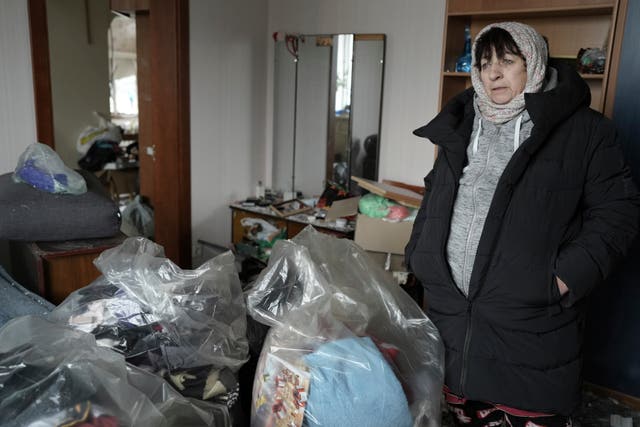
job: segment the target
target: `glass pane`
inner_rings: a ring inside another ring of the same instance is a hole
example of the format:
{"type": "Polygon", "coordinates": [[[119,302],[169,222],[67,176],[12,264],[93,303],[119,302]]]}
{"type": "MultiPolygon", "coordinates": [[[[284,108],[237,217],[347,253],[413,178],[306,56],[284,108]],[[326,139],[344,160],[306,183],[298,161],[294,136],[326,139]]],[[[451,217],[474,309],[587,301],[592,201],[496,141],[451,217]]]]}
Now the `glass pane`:
{"type": "MultiPolygon", "coordinates": [[[[384,39],[363,39],[354,41],[354,68],[352,108],[351,144],[350,157],[351,175],[362,177],[376,181],[378,177],[379,130],[384,60],[384,39]]],[[[352,184],[351,189],[356,190],[357,186],[352,184]]]]}
{"type": "Polygon", "coordinates": [[[304,196],[320,195],[324,188],[323,184],[325,180],[327,147],[327,108],[329,104],[329,81],[331,58],[331,47],[322,42],[325,37],[305,36],[299,45],[297,114],[296,128],[295,165],[295,189],[302,192],[304,196]]]}

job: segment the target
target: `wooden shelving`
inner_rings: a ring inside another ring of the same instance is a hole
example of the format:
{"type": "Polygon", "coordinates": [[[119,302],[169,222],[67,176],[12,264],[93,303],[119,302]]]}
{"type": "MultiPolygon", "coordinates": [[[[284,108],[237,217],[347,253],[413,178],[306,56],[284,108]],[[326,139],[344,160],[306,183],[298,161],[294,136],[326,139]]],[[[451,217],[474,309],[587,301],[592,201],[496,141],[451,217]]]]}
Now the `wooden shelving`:
{"type": "MultiPolygon", "coordinates": [[[[462,72],[442,72],[443,76],[446,77],[470,78],[470,73],[462,72]]],[[[596,80],[601,80],[605,77],[604,76],[603,74],[582,74],[581,72],[580,76],[584,79],[587,80],[591,79],[596,80]]]]}
{"type": "Polygon", "coordinates": [[[491,23],[512,20],[530,25],[549,39],[550,56],[565,58],[576,57],[580,48],[593,47],[604,47],[607,52],[606,64],[604,74],[582,74],[592,90],[592,108],[606,113],[607,92],[613,89],[609,84],[611,70],[617,70],[618,55],[611,55],[615,50],[614,43],[621,43],[622,25],[617,18],[619,9],[626,6],[626,0],[528,0],[517,2],[510,0],[448,0],[445,22],[440,89],[440,107],[458,93],[471,85],[469,74],[455,72],[455,62],[464,50],[464,29],[468,25],[473,39],[482,28],[491,23]]]}

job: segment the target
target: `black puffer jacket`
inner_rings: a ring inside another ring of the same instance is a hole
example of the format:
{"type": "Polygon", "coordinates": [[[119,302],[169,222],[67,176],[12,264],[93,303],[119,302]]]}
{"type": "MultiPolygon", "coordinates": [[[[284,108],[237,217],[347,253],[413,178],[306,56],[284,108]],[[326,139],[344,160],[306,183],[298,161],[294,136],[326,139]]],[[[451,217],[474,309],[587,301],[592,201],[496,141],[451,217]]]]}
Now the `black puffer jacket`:
{"type": "Polygon", "coordinates": [[[558,71],[558,86],[551,91],[525,95],[526,107],[534,123],[531,135],[515,152],[499,180],[483,230],[471,276],[468,299],[454,284],[446,258],[446,247],[452,211],[466,157],[474,116],[473,89],[466,90],[446,105],[442,112],[428,124],[413,133],[439,145],[439,153],[433,169],[425,179],[426,193],[405,254],[411,269],[424,286],[428,314],[438,327],[446,347],[446,385],[455,393],[471,399],[498,403],[525,410],[569,415],[579,402],[582,339],[586,295],[610,273],[616,261],[623,257],[637,232],[639,196],[617,142],[612,122],[589,108],[590,94],[586,84],[571,68],[551,63],[558,71]],[[553,276],[561,277],[571,291],[561,299],[553,276]]]}

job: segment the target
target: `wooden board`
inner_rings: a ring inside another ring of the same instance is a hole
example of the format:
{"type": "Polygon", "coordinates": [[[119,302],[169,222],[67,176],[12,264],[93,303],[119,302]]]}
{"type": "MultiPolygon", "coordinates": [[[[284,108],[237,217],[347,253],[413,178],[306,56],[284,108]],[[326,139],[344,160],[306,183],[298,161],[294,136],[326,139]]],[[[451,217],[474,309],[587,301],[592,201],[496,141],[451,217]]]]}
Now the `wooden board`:
{"type": "Polygon", "coordinates": [[[352,176],[351,179],[355,181],[359,186],[375,194],[388,198],[408,207],[419,208],[422,200],[422,195],[413,191],[393,185],[374,181],[358,177],[352,176]]]}

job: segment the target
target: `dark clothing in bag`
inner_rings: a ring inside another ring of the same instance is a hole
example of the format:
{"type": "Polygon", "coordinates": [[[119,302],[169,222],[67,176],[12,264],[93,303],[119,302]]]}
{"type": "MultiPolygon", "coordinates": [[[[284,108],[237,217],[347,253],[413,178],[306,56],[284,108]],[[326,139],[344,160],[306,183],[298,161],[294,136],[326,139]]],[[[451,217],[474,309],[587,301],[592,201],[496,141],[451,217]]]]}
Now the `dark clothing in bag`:
{"type": "Polygon", "coordinates": [[[449,102],[438,116],[413,133],[429,139],[440,148],[432,171],[425,178],[426,193],[405,253],[410,268],[424,285],[428,314],[438,328],[446,347],[446,384],[453,393],[474,400],[494,402],[525,410],[569,415],[579,403],[582,341],[586,295],[610,274],[616,261],[623,257],[637,232],[639,196],[623,157],[612,122],[590,108],[589,86],[570,67],[551,63],[558,71],[558,85],[550,91],[525,94],[526,109],[534,124],[530,137],[515,151],[499,179],[481,235],[466,297],[455,284],[446,258],[446,247],[454,204],[462,171],[468,161],[466,152],[474,122],[473,89],[468,89],[449,102]],[[561,299],[555,276],[566,282],[570,291],[561,299]]]}

